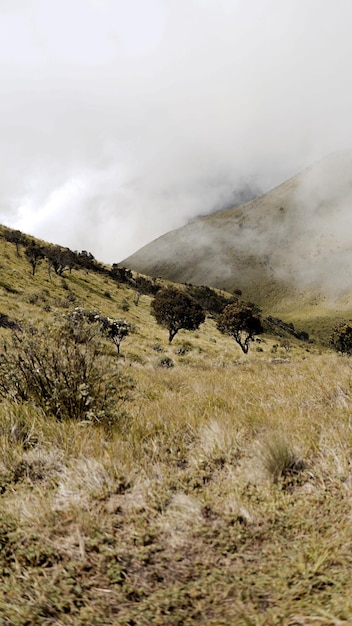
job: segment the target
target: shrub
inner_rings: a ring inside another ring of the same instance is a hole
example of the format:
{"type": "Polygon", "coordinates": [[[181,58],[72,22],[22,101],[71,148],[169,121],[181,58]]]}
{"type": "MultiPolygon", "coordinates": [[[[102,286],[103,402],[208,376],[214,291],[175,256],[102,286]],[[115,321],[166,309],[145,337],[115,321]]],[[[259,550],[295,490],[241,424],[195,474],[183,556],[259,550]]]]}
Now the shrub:
{"type": "Polygon", "coordinates": [[[119,265],[114,263],[112,266],[110,273],[110,277],[115,281],[119,283],[127,283],[132,282],[133,278],[131,270],[127,269],[124,267],[119,267],[119,265]]]}
{"type": "Polygon", "coordinates": [[[337,351],[350,355],[352,354],[352,322],[345,322],[338,325],[334,330],[331,336],[330,341],[331,346],[337,351]]]}
{"type": "Polygon", "coordinates": [[[180,346],[177,350],[176,348],[175,354],[177,354],[179,356],[184,356],[188,351],[184,346],[180,346]]]}
{"type": "Polygon", "coordinates": [[[157,352],[164,352],[164,348],[159,343],[155,343],[152,347],[153,350],[157,352]]]}
{"type": "Polygon", "coordinates": [[[18,322],[15,321],[10,319],[7,314],[0,313],[0,327],[4,328],[8,328],[14,330],[22,330],[21,327],[18,322]]]}
{"type": "Polygon", "coordinates": [[[124,338],[127,337],[132,329],[132,327],[126,320],[122,319],[101,318],[101,327],[103,331],[109,340],[113,342],[117,348],[118,355],[120,353],[120,346],[124,338]]]}
{"type": "Polygon", "coordinates": [[[223,311],[224,307],[230,303],[230,300],[207,286],[193,286],[188,285],[187,288],[187,293],[193,298],[209,313],[215,314],[219,314],[223,311]]]}
{"type": "Polygon", "coordinates": [[[297,456],[291,445],[283,434],[272,433],[270,436],[269,434],[263,444],[262,452],[262,456],[264,467],[275,484],[280,479],[286,479],[290,477],[296,476],[302,472],[305,465],[302,459],[297,456]]]}
{"type": "Polygon", "coordinates": [[[118,402],[126,399],[128,391],[131,387],[130,381],[122,378],[118,371],[110,371],[106,366],[106,361],[103,357],[99,338],[93,328],[86,323],[75,324],[68,318],[53,328],[46,327],[41,331],[32,332],[28,330],[13,334],[11,344],[5,344],[0,357],[0,398],[11,398],[17,401],[31,400],[59,420],[70,419],[97,421],[112,421],[116,418],[118,402]]]}
{"type": "Polygon", "coordinates": [[[169,368],[175,367],[174,366],[174,364],[171,358],[167,356],[164,356],[160,358],[157,363],[158,367],[169,368]]]}
{"type": "Polygon", "coordinates": [[[175,350],[175,354],[182,356],[186,354],[190,351],[191,351],[193,347],[191,343],[187,341],[186,341],[184,342],[183,342],[181,346],[180,346],[175,350]]]}
{"type": "Polygon", "coordinates": [[[120,346],[125,337],[135,330],[135,327],[124,319],[115,319],[103,316],[101,313],[94,311],[87,310],[77,306],[68,316],[72,323],[79,322],[79,323],[86,322],[90,324],[95,324],[106,337],[115,344],[119,355],[120,353],[120,346]]]}

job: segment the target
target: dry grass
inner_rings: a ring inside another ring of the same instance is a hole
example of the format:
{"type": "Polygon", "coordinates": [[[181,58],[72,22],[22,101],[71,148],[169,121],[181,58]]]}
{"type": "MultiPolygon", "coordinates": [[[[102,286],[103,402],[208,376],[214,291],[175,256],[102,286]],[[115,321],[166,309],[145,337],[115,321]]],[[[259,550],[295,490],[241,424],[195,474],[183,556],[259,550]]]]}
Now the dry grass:
{"type": "MultiPolygon", "coordinates": [[[[126,298],[132,304],[124,316],[136,325],[136,333],[125,340],[118,367],[133,377],[136,387],[117,424],[109,429],[73,421],[59,422],[32,404],[15,404],[6,400],[0,406],[0,574],[0,625],[116,626],[183,625],[238,626],[305,625],[332,626],[352,623],[351,542],[352,365],[349,359],[295,342],[287,355],[285,349],[271,350],[277,338],[264,337],[259,353],[254,345],[246,358],[232,341],[216,332],[214,321],[208,319],[198,333],[179,333],[170,347],[167,343],[167,333],[156,325],[149,312],[150,299],[143,295],[137,307],[133,302],[133,292],[108,282],[104,277],[76,272],[66,278],[79,303],[114,316],[126,298]],[[161,354],[171,357],[175,366],[169,370],[157,366],[161,354]],[[103,297],[108,289],[112,298],[103,297]]],[[[32,320],[51,319],[39,303],[29,304],[25,277],[16,300],[4,293],[0,299],[3,313],[29,315],[32,320]]],[[[49,286],[43,269],[36,277],[39,291],[45,288],[53,310],[63,288],[60,281],[49,286]]],[[[11,244],[6,244],[6,252],[16,271],[29,272],[23,260],[13,257],[11,244]]],[[[111,346],[106,345],[106,360],[115,364],[117,357],[111,346]]]]}

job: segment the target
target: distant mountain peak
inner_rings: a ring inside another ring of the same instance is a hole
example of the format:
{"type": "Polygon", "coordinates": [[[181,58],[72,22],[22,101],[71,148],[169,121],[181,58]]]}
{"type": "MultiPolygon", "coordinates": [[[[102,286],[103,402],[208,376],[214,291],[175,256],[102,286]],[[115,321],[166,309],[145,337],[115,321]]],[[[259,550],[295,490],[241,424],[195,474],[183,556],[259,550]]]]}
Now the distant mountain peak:
{"type": "Polygon", "coordinates": [[[179,282],[208,285],[232,291],[239,288],[243,291],[244,296],[266,308],[280,312],[283,307],[287,307],[288,298],[297,302],[308,299],[312,293],[322,294],[329,299],[337,299],[345,296],[352,286],[352,150],[332,154],[271,190],[243,204],[198,218],[178,229],[163,235],[123,261],[124,265],[137,271],[179,282]]]}

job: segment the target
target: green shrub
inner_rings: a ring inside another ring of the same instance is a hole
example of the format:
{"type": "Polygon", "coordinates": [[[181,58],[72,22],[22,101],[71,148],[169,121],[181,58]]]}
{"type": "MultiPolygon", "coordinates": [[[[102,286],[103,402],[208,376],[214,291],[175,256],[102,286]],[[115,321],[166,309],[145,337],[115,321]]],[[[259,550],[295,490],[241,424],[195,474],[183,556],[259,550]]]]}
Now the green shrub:
{"type": "Polygon", "coordinates": [[[163,352],[165,351],[163,347],[159,343],[155,343],[152,347],[153,350],[157,352],[163,352]]]}
{"type": "Polygon", "coordinates": [[[11,398],[17,401],[32,401],[59,420],[70,419],[97,421],[114,421],[118,413],[118,404],[127,398],[128,391],[131,387],[131,380],[124,379],[116,369],[108,365],[102,351],[102,339],[88,322],[74,322],[68,316],[64,321],[51,328],[46,326],[42,331],[31,332],[27,330],[13,334],[10,343],[4,345],[0,358],[0,398],[11,398]]]}
{"type": "Polygon", "coordinates": [[[174,364],[171,358],[167,356],[164,356],[160,358],[157,363],[158,367],[169,368],[175,367],[174,366],[174,364]]]}

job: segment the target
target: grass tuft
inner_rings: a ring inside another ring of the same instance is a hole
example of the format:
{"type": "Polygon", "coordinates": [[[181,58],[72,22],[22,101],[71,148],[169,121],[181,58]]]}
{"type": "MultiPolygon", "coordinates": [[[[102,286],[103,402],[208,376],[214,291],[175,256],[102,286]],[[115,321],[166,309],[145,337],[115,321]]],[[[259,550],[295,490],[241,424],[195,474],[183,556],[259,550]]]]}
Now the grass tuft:
{"type": "Polygon", "coordinates": [[[276,483],[281,479],[287,479],[297,477],[305,468],[305,464],[302,458],[297,455],[288,439],[284,434],[276,432],[272,432],[267,434],[262,444],[261,454],[263,465],[270,478],[276,483]]]}

